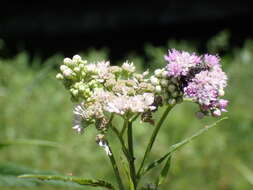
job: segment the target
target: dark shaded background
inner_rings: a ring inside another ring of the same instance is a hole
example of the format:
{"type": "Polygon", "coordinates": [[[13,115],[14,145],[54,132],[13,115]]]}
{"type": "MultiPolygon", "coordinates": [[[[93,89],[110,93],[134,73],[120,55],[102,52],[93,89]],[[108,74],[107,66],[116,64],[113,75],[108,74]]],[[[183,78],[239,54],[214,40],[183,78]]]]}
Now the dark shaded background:
{"type": "Polygon", "coordinates": [[[253,36],[253,30],[250,23],[253,17],[253,6],[246,1],[222,1],[214,0],[210,1],[196,0],[187,1],[179,0],[167,0],[169,1],[141,2],[122,2],[94,1],[90,2],[84,1],[79,2],[75,1],[59,2],[47,1],[42,1],[27,3],[22,2],[9,3],[3,6],[0,12],[0,38],[4,39],[7,49],[5,53],[10,56],[23,49],[27,50],[32,54],[37,53],[43,57],[47,57],[58,52],[67,55],[71,55],[81,50],[91,47],[100,48],[105,46],[109,48],[111,59],[117,59],[131,50],[141,51],[146,42],[150,42],[155,45],[163,45],[171,38],[175,39],[198,40],[200,48],[205,44],[206,40],[221,30],[228,29],[231,33],[231,45],[241,45],[244,39],[253,36]]]}

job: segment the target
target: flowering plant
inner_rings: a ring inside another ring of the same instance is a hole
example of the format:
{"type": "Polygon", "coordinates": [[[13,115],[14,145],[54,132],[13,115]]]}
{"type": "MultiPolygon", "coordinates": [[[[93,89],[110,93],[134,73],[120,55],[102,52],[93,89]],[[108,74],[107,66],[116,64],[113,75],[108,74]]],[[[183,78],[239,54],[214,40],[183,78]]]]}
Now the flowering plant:
{"type": "MultiPolygon", "coordinates": [[[[192,136],[177,144],[171,146],[166,154],[159,159],[148,164],[146,163],[158,133],[165,119],[173,107],[185,101],[190,101],[199,105],[199,111],[195,114],[199,118],[209,116],[220,117],[222,112],[226,112],[228,101],[221,98],[224,94],[224,89],[227,84],[227,76],[222,70],[220,63],[220,58],[216,55],[207,54],[199,56],[194,53],[179,51],[172,48],[164,58],[167,64],[164,68],[157,69],[151,74],[147,71],[143,73],[137,73],[134,64],[127,61],[120,66],[111,66],[109,62],[104,61],[92,63],[82,59],[79,55],[75,55],[72,59],[66,57],[60,67],[61,72],[57,74],[56,78],[60,80],[71,95],[71,98],[75,105],[73,111],[74,116],[73,129],[80,134],[84,133],[87,127],[95,126],[97,130],[96,143],[104,149],[106,154],[111,162],[119,190],[125,190],[127,185],[129,190],[136,190],[142,177],[148,172],[164,162],[164,166],[155,182],[150,186],[140,188],[143,189],[156,189],[164,182],[170,166],[171,157],[174,152],[181,147],[210,128],[215,126],[220,120],[213,124],[202,129],[192,136]],[[136,167],[133,142],[133,125],[135,120],[140,117],[141,122],[146,122],[151,125],[155,125],[154,129],[138,169],[136,167]],[[119,164],[114,157],[115,153],[110,144],[110,139],[106,136],[109,130],[113,131],[121,144],[123,156],[126,158],[128,165],[123,164],[123,168],[128,176],[127,182],[123,179],[119,168],[119,164]],[[155,121],[152,116],[160,107],[165,107],[165,110],[158,121],[155,121]],[[113,122],[115,116],[123,117],[124,123],[122,127],[116,126],[113,122]]],[[[25,175],[21,177],[70,181],[83,185],[87,185],[104,187],[110,189],[115,189],[111,183],[100,180],[89,180],[67,176],[68,177],[59,176],[25,175]]]]}

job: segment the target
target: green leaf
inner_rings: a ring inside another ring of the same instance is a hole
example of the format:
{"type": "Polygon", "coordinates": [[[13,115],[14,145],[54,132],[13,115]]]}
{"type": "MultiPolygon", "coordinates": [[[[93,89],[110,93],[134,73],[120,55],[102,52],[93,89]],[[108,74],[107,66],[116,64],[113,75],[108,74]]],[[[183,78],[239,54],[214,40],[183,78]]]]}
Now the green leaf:
{"type": "Polygon", "coordinates": [[[210,129],[216,126],[217,124],[226,119],[229,119],[226,117],[223,118],[217,121],[210,125],[208,125],[198,131],[193,135],[178,143],[171,146],[169,149],[168,153],[165,155],[169,155],[190,142],[194,139],[210,129]]]}
{"type": "Polygon", "coordinates": [[[170,168],[171,162],[171,156],[170,155],[168,159],[167,160],[167,161],[164,166],[160,174],[156,184],[157,187],[160,185],[164,183],[167,176],[168,172],[170,168]]]}
{"type": "Polygon", "coordinates": [[[168,156],[167,153],[166,155],[157,160],[154,161],[145,168],[141,174],[142,175],[146,174],[148,171],[154,168],[162,163],[168,156]]]}
{"type": "Polygon", "coordinates": [[[244,178],[252,185],[253,185],[253,171],[245,165],[240,161],[239,160],[235,162],[237,163],[234,165],[244,178]]]}
{"type": "Polygon", "coordinates": [[[25,167],[27,166],[20,165],[10,162],[0,162],[0,175],[11,175],[16,176],[21,175],[25,173],[36,174],[42,174],[53,175],[58,174],[52,171],[46,171],[36,170],[31,168],[25,167]]]}
{"type": "Polygon", "coordinates": [[[144,175],[146,173],[150,170],[156,167],[161,164],[164,160],[174,152],[178,150],[180,148],[192,141],[194,139],[210,129],[211,128],[215,127],[217,124],[226,119],[229,119],[226,117],[223,118],[210,125],[208,125],[201,129],[193,135],[187,138],[180,142],[169,147],[169,151],[163,156],[160,159],[156,160],[147,166],[140,175],[144,175]]]}
{"type": "Polygon", "coordinates": [[[124,162],[123,158],[121,158],[122,166],[124,167],[122,167],[128,179],[129,187],[130,190],[134,190],[134,184],[132,180],[131,176],[126,163],[124,162]]]}
{"type": "Polygon", "coordinates": [[[109,183],[105,181],[101,180],[84,179],[84,178],[68,176],[48,175],[37,175],[28,174],[19,176],[17,177],[21,178],[26,178],[33,179],[31,178],[42,180],[53,180],[57,181],[70,182],[75,183],[79,185],[84,185],[96,187],[103,187],[108,189],[115,190],[115,189],[112,184],[109,183]]]}
{"type": "Polygon", "coordinates": [[[39,140],[25,139],[18,139],[16,140],[11,140],[0,142],[0,149],[6,147],[6,146],[15,145],[27,145],[44,146],[56,148],[61,146],[60,145],[54,142],[50,141],[39,140]]]}

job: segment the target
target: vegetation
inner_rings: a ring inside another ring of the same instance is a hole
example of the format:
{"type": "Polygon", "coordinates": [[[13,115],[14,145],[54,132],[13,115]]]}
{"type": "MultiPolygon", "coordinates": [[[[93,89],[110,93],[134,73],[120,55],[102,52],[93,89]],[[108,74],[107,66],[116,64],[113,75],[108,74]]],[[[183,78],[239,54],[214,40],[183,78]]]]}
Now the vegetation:
{"type": "MultiPolygon", "coordinates": [[[[55,55],[42,62],[40,58],[36,57],[31,58],[27,52],[21,52],[15,56],[9,59],[0,58],[0,183],[0,189],[37,189],[41,190],[64,189],[82,188],[82,186],[69,183],[63,187],[65,183],[56,181],[50,182],[50,185],[44,185],[40,181],[19,179],[15,177],[26,173],[43,174],[63,174],[71,176],[79,176],[92,179],[103,179],[107,181],[114,181],[109,161],[104,155],[104,150],[97,148],[94,137],[97,131],[89,127],[87,133],[78,136],[71,128],[72,124],[72,103],[64,88],[55,78],[56,70],[63,60],[63,55],[55,55]]],[[[160,188],[178,190],[184,189],[193,190],[200,189],[207,190],[218,189],[222,190],[233,189],[253,189],[253,154],[252,150],[253,128],[253,103],[251,99],[253,95],[252,81],[253,77],[253,41],[247,40],[241,48],[231,48],[228,43],[228,33],[225,31],[211,39],[207,44],[208,52],[221,52],[223,68],[229,76],[229,84],[225,96],[230,102],[226,116],[230,118],[221,123],[221,127],[214,128],[204,135],[187,145],[172,158],[170,171],[165,184],[160,188]]],[[[193,113],[199,108],[184,104],[175,108],[161,130],[150,159],[154,160],[162,156],[164,152],[168,152],[168,147],[193,134],[208,123],[212,123],[216,119],[210,118],[198,120],[193,113]]],[[[131,54],[126,58],[138,64],[138,70],[144,70],[148,68],[154,69],[164,65],[163,56],[169,47],[179,49],[198,51],[196,44],[191,42],[169,40],[167,47],[156,47],[149,44],[144,47],[145,54],[141,56],[131,54]]],[[[145,148],[152,131],[146,129],[153,126],[140,124],[135,127],[136,135],[134,145],[136,150],[135,155],[137,160],[144,154],[145,148]]],[[[106,59],[109,55],[107,50],[90,50],[80,54],[89,60],[106,59]]],[[[148,174],[143,182],[148,183],[154,176],[148,174]]],[[[115,147],[119,146],[116,139],[111,144],[115,147]]],[[[85,189],[96,189],[96,187],[85,187],[85,189]]]]}

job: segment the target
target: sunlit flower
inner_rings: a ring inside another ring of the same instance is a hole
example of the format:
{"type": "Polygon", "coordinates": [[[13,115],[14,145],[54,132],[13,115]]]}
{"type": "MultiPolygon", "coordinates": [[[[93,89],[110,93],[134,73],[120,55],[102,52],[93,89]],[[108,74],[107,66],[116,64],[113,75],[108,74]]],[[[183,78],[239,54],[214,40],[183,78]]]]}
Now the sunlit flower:
{"type": "Polygon", "coordinates": [[[201,60],[202,59],[194,54],[195,53],[191,54],[183,51],[181,52],[174,49],[173,49],[168,52],[168,55],[165,55],[165,59],[168,63],[167,67],[168,75],[168,76],[177,77],[182,76],[186,76],[191,68],[197,65],[201,60]]]}
{"type": "MultiPolygon", "coordinates": [[[[183,97],[189,98],[200,105],[201,112],[205,113],[210,111],[213,116],[220,116],[222,112],[226,111],[226,106],[228,105],[228,101],[224,100],[220,101],[220,96],[224,96],[224,89],[227,84],[227,76],[222,70],[220,63],[220,58],[216,55],[205,54],[204,56],[197,56],[194,54],[190,54],[186,52],[182,52],[175,50],[171,50],[168,55],[165,56],[165,59],[168,63],[166,68],[168,72],[168,75],[171,79],[172,84],[168,85],[168,90],[172,97],[176,98],[178,94],[183,93],[183,97]]],[[[198,114],[199,116],[202,114],[198,114]]],[[[169,101],[172,102],[172,100],[169,101]]]]}

